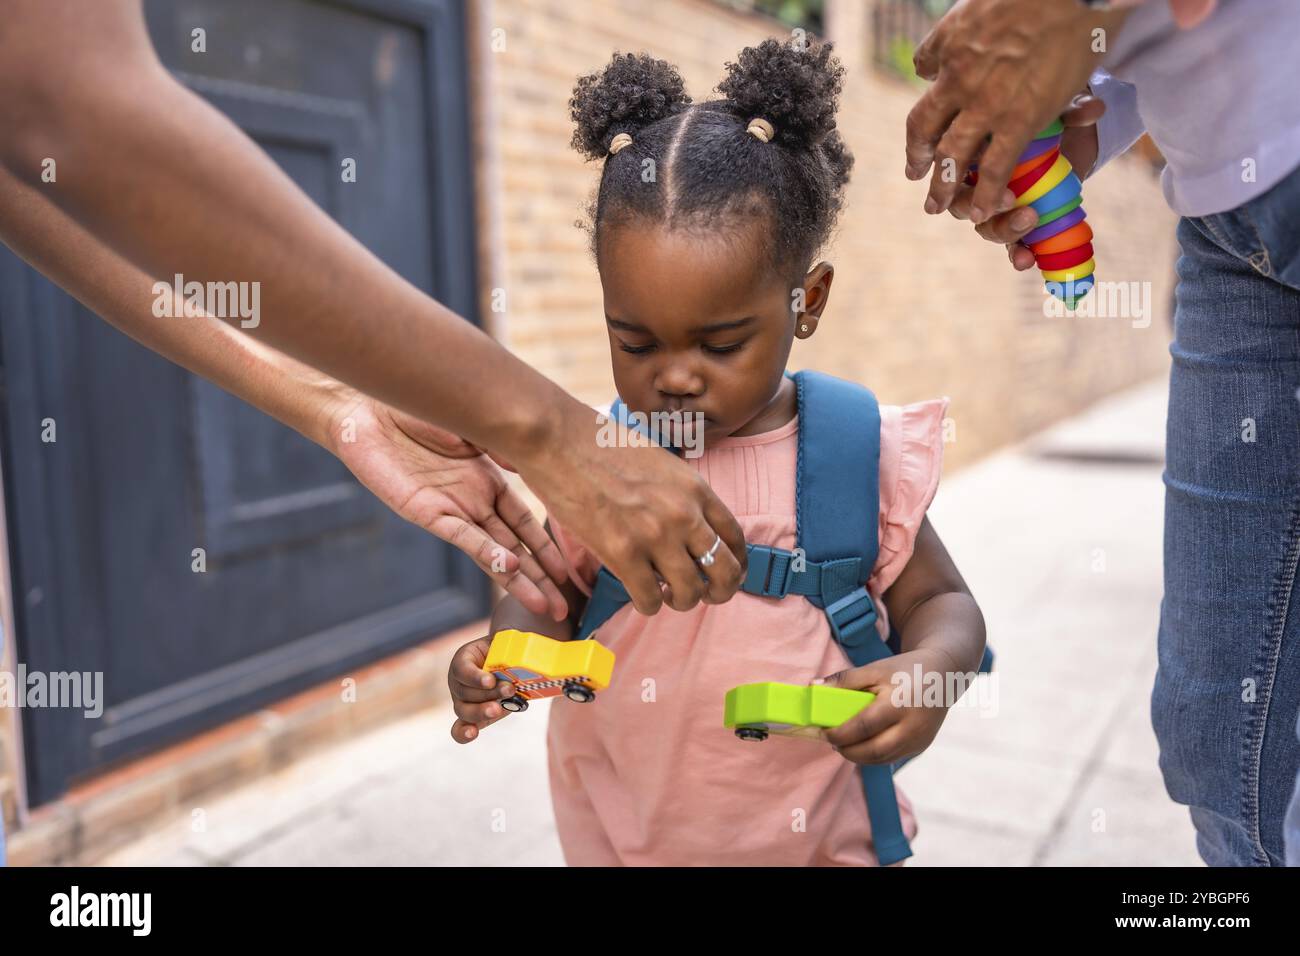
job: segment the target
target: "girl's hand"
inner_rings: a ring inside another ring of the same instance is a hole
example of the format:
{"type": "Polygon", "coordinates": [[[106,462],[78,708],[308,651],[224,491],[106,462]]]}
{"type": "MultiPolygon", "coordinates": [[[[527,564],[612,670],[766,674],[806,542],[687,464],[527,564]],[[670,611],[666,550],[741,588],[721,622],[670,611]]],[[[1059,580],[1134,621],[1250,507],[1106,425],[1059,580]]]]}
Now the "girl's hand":
{"type": "Polygon", "coordinates": [[[462,646],[453,657],[449,670],[448,681],[456,719],[451,729],[451,736],[459,743],[468,743],[476,739],[481,730],[510,713],[501,706],[500,700],[514,694],[512,683],[506,681],[498,683],[494,675],[484,670],[482,666],[487,656],[491,641],[491,636],[477,639],[462,646]]]}
{"type": "Polygon", "coordinates": [[[477,448],[452,433],[348,390],[327,411],[328,448],[386,505],[402,517],[462,550],[484,571],[529,610],[562,621],[569,611],[557,585],[567,581],[566,567],[559,550],[520,495],[510,487],[500,469],[477,448]]]}
{"type": "Polygon", "coordinates": [[[919,706],[925,700],[927,685],[915,686],[918,664],[922,681],[937,679],[924,675],[936,672],[942,688],[948,683],[942,679],[952,665],[946,654],[930,649],[922,649],[904,653],[860,667],[847,669],[815,682],[828,686],[874,692],[877,698],[859,713],[841,725],[826,732],[827,739],[843,757],[857,764],[880,764],[893,763],[921,752],[933,741],[953,701],[942,700],[941,706],[919,706]],[[896,693],[902,698],[898,706],[893,699],[896,693]]]}

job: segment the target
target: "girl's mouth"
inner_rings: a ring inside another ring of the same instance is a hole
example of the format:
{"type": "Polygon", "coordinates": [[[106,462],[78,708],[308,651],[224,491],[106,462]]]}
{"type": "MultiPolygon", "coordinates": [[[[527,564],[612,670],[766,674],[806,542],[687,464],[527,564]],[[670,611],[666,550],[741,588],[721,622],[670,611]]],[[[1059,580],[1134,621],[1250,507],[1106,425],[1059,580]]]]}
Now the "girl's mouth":
{"type": "Polygon", "coordinates": [[[654,413],[651,417],[651,425],[666,443],[676,446],[699,442],[712,421],[700,412],[677,410],[671,411],[663,410],[654,413]]]}

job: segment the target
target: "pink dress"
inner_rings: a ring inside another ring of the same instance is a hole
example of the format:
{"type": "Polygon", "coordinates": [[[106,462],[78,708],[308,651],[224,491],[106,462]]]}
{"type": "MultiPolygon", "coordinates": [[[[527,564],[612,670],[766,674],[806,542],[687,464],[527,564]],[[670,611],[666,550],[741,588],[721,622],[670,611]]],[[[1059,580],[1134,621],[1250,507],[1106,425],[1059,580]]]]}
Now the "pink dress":
{"type": "MultiPolygon", "coordinates": [[[[724,605],[699,605],[684,613],[666,607],[650,618],[624,606],[595,636],[616,654],[613,683],[589,705],[559,699],[551,706],[548,739],[550,782],[559,836],[569,865],[877,865],[858,769],[822,741],[775,736],[762,743],[742,742],[723,726],[723,697],[730,687],[759,680],[803,684],[851,666],[821,611],[804,598],[769,599],[741,593],[724,605]]],[[[915,537],[936,489],[941,469],[944,399],[903,406],[881,406],[880,554],[867,587],[877,599],[897,578],[912,554],[915,537]]],[[[798,418],[771,432],[714,441],[693,463],[738,520],[749,543],[795,547],[795,486],[798,418]]],[[[600,562],[582,543],[551,523],[575,583],[588,595],[600,562]]],[[[917,831],[912,807],[900,791],[901,818],[909,838],[917,831]]],[[[879,602],[882,640],[888,633],[884,606],[879,602]]]]}

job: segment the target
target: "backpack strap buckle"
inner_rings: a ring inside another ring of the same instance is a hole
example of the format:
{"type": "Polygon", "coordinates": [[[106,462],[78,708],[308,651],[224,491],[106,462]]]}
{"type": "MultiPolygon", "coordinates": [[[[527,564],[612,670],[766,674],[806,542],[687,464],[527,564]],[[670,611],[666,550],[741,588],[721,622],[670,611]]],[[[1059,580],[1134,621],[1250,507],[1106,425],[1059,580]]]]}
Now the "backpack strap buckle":
{"type": "MultiPolygon", "coordinates": [[[[839,599],[826,605],[825,612],[836,640],[845,648],[870,647],[866,642],[868,637],[876,638],[875,627],[878,615],[873,600],[865,586],[860,586],[839,599]]],[[[877,640],[883,653],[888,653],[884,643],[877,640]]],[[[861,666],[856,659],[857,655],[849,654],[856,666],[861,666]]]]}
{"type": "Polygon", "coordinates": [[[748,558],[748,565],[746,577],[740,588],[747,593],[766,597],[785,598],[790,592],[794,573],[792,572],[793,554],[786,550],[763,545],[751,544],[747,546],[748,558]]]}

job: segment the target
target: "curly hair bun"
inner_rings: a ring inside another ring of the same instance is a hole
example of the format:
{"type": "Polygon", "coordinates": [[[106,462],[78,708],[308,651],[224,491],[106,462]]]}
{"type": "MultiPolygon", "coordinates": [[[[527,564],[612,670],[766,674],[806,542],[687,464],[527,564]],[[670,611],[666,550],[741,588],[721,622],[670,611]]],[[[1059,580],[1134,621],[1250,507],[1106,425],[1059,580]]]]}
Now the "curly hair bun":
{"type": "Polygon", "coordinates": [[[795,44],[766,39],[757,46],[741,50],[737,62],[725,64],[728,75],[716,88],[740,115],[748,118],[762,117],[775,127],[774,141],[792,147],[809,148],[822,142],[835,128],[838,96],[842,88],[844,68],[832,54],[832,44],[806,42],[795,44]]]}
{"type": "Polygon", "coordinates": [[[571,117],[576,126],[572,141],[573,147],[590,160],[605,157],[614,136],[626,132],[634,137],[637,131],[659,120],[679,112],[691,103],[679,72],[669,63],[643,54],[615,53],[602,71],[581,76],[578,80],[569,103],[571,117]]]}

